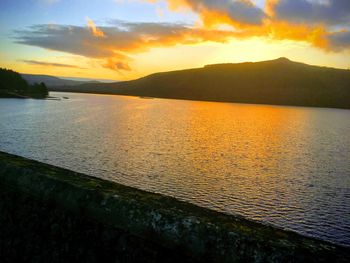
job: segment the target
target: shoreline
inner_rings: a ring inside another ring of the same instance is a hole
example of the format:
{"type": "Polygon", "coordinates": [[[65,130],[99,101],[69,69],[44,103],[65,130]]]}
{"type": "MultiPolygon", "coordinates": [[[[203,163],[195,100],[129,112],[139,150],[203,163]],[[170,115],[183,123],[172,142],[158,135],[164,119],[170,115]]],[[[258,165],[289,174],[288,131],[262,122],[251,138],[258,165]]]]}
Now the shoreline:
{"type": "MultiPolygon", "coordinates": [[[[0,187],[4,189],[10,188],[19,196],[28,195],[45,204],[50,203],[59,211],[68,211],[78,218],[84,217],[104,227],[127,231],[131,236],[139,238],[137,244],[155,242],[157,254],[168,249],[174,252],[181,251],[182,256],[191,255],[193,263],[209,260],[226,262],[245,261],[257,262],[261,260],[277,262],[288,261],[301,262],[305,261],[314,262],[325,262],[331,260],[335,262],[345,262],[350,259],[350,248],[303,236],[296,233],[250,221],[240,217],[224,214],[179,201],[173,198],[136,189],[53,166],[6,153],[0,151],[0,187]]],[[[14,204],[18,210],[25,209],[22,205],[14,204]]]]}
{"type": "Polygon", "coordinates": [[[119,96],[134,97],[142,99],[155,99],[178,100],[187,101],[202,102],[225,103],[234,104],[253,105],[272,106],[293,107],[304,108],[308,108],[327,109],[331,109],[350,110],[350,107],[337,107],[317,106],[298,105],[290,104],[270,104],[266,103],[248,102],[242,102],[226,100],[220,100],[200,99],[202,100],[182,97],[153,96],[149,96],[137,95],[125,93],[117,93],[107,92],[99,91],[101,92],[93,91],[80,91],[72,89],[65,90],[52,88],[48,87],[50,92],[65,93],[87,94],[94,95],[102,95],[119,96]]]}
{"type": "Polygon", "coordinates": [[[12,93],[0,93],[0,99],[29,99],[46,100],[61,100],[61,98],[57,97],[53,97],[49,95],[45,96],[46,97],[40,96],[28,96],[20,94],[12,93]]]}

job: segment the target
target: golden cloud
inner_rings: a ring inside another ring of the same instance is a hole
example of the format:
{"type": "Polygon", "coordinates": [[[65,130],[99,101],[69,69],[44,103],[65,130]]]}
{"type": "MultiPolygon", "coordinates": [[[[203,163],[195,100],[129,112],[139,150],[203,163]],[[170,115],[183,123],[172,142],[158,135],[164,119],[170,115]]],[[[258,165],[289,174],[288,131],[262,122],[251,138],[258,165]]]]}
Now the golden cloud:
{"type": "MultiPolygon", "coordinates": [[[[216,1],[202,0],[167,0],[170,11],[186,8],[197,14],[202,22],[192,26],[170,23],[136,23],[121,21],[111,21],[109,26],[97,27],[92,19],[87,18],[87,27],[83,27],[68,25],[37,25],[21,31],[17,31],[17,43],[35,46],[69,53],[99,60],[101,65],[106,68],[119,71],[124,70],[131,70],[130,63],[134,54],[147,51],[153,48],[195,44],[206,42],[218,42],[223,43],[233,39],[244,39],[252,37],[262,37],[275,40],[291,40],[308,42],[319,48],[336,51],[350,48],[350,35],[349,30],[342,28],[334,33],[331,29],[335,22],[328,22],[332,18],[327,8],[347,8],[345,0],[336,0],[338,4],[331,7],[311,4],[306,0],[295,0],[294,4],[297,9],[307,5],[328,14],[327,21],[321,23],[318,17],[307,19],[296,20],[297,14],[289,13],[288,19],[283,19],[279,16],[287,6],[291,5],[291,0],[266,0],[264,9],[259,8],[250,0],[222,0],[216,1]],[[228,29],[223,29],[222,25],[230,25],[228,29]]],[[[344,21],[344,12],[339,11],[342,17],[334,18],[338,21],[344,21]]],[[[144,0],[153,3],[160,0],[144,0]]]]}
{"type": "Polygon", "coordinates": [[[96,37],[104,37],[105,35],[103,31],[97,28],[94,22],[94,21],[89,18],[87,18],[87,25],[90,30],[91,30],[92,34],[96,37]]]}
{"type": "Polygon", "coordinates": [[[242,38],[257,37],[255,36],[265,37],[277,40],[289,40],[302,41],[310,43],[316,47],[328,50],[337,50],[346,48],[350,48],[348,40],[343,34],[335,34],[332,30],[331,26],[337,24],[343,27],[342,31],[349,31],[344,28],[344,21],[348,21],[350,27],[350,1],[346,0],[334,0],[332,4],[326,5],[321,1],[299,0],[266,0],[264,9],[263,10],[258,7],[250,0],[221,0],[217,1],[203,0],[167,0],[168,4],[170,10],[177,10],[182,8],[186,8],[198,14],[203,28],[210,29],[217,28],[223,25],[231,25],[234,29],[229,37],[242,38]],[[302,9],[315,10],[310,14],[303,14],[302,9]],[[281,13],[286,13],[286,20],[281,17],[281,13]],[[324,14],[324,17],[312,14],[319,14],[324,14]],[[334,41],[335,35],[337,36],[337,41],[334,41]],[[341,44],[339,40],[344,40],[341,44]],[[293,13],[296,9],[297,13],[293,13]]]}

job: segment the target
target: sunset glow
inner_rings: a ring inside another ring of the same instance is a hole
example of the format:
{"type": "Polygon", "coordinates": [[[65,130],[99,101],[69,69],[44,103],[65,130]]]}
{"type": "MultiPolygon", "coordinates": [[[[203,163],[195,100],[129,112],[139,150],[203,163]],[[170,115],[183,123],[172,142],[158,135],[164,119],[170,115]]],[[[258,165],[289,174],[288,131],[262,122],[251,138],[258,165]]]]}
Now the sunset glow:
{"type": "Polygon", "coordinates": [[[172,263],[233,262],[350,262],[350,0],[0,0],[0,258],[10,262],[128,262],[172,263]]]}
{"type": "Polygon", "coordinates": [[[346,0],[331,0],[327,1],[313,0],[235,0],[205,1],[193,0],[119,0],[89,1],[45,0],[13,1],[5,0],[0,2],[0,67],[10,68],[23,73],[42,74],[71,77],[120,80],[133,79],[155,72],[203,66],[207,64],[249,61],[259,61],[284,57],[311,64],[341,68],[350,68],[350,2],[346,0]]]}

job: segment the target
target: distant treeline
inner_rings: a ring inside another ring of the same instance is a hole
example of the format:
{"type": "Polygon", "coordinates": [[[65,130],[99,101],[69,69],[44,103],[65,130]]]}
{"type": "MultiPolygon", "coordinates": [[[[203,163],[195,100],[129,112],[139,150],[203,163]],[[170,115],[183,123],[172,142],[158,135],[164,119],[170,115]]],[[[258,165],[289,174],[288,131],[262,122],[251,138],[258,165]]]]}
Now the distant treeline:
{"type": "Polygon", "coordinates": [[[36,83],[29,85],[26,80],[24,80],[20,74],[14,71],[0,68],[0,97],[27,97],[42,98],[48,96],[48,89],[44,83],[36,83]]]}

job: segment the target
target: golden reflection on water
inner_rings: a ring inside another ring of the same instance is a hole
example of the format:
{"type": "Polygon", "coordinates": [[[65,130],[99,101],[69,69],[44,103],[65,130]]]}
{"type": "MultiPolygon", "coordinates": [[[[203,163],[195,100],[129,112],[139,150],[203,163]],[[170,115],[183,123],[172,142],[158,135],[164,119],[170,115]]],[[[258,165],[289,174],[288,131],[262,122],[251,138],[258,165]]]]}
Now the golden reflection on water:
{"type": "Polygon", "coordinates": [[[349,111],[343,110],[204,102],[136,98],[132,97],[67,94],[70,100],[62,102],[49,101],[45,102],[37,101],[24,105],[11,101],[0,113],[0,120],[6,128],[0,130],[0,145],[2,149],[68,168],[150,191],[162,193],[212,209],[228,213],[233,213],[303,233],[350,245],[350,213],[350,125],[349,111]]]}
{"type": "MultiPolygon", "coordinates": [[[[196,155],[187,155],[195,170],[203,174],[207,174],[210,185],[219,191],[240,193],[242,200],[258,200],[267,184],[271,183],[271,179],[275,174],[288,168],[288,155],[298,155],[299,148],[295,147],[289,141],[296,133],[303,134],[304,125],[299,123],[306,123],[309,116],[307,111],[286,108],[282,111],[280,107],[257,105],[229,104],[219,103],[194,102],[188,112],[190,120],[186,135],[192,138],[190,142],[193,149],[198,151],[196,155]],[[237,184],[237,176],[244,177],[245,184],[237,184]],[[221,173],[217,173],[212,166],[220,167],[221,173]],[[297,121],[299,125],[294,128],[290,126],[297,121]]],[[[287,184],[284,189],[269,192],[269,199],[278,200],[280,192],[284,192],[290,189],[287,184]]],[[[208,185],[203,184],[201,190],[205,192],[208,185]]]]}

